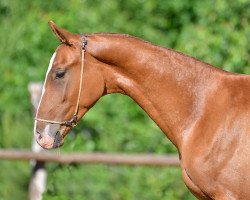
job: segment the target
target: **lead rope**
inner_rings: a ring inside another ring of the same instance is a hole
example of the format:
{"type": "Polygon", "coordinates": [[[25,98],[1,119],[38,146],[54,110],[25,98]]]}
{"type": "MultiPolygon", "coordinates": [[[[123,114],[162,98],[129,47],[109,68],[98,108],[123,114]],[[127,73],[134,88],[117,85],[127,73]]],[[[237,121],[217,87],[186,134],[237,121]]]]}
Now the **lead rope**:
{"type": "Polygon", "coordinates": [[[81,58],[82,62],[81,63],[81,73],[79,87],[77,102],[76,106],[75,111],[71,120],[67,121],[58,121],[48,120],[40,118],[35,118],[36,121],[40,121],[49,123],[54,124],[58,124],[65,125],[69,127],[74,127],[77,123],[78,118],[77,117],[79,108],[80,100],[82,92],[83,73],[84,69],[84,65],[85,51],[87,43],[87,40],[85,35],[83,33],[81,36],[82,40],[82,44],[81,49],[82,49],[81,58]]]}

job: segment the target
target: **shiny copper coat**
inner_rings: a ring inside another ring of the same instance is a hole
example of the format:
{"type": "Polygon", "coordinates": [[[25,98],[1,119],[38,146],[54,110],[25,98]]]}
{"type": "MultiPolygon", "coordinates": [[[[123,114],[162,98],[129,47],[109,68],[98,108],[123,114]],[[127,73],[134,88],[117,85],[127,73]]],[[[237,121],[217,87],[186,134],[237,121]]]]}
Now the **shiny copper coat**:
{"type": "MultiPolygon", "coordinates": [[[[226,200],[237,199],[246,200],[250,199],[250,77],[246,75],[235,74],[227,72],[173,50],[160,47],[128,35],[114,34],[95,34],[86,36],[88,41],[85,60],[83,87],[80,105],[79,119],[95,104],[98,99],[107,94],[114,93],[120,93],[130,96],[152,119],[178,149],[183,178],[190,191],[199,199],[211,199],[226,200]]],[[[53,22],[49,23],[57,38],[63,43],[56,49],[57,53],[45,87],[46,91],[40,106],[38,116],[58,120],[66,120],[72,116],[77,95],[81,62],[81,38],[79,34],[73,34],[56,26],[53,22]],[[56,70],[66,70],[65,76],[61,79],[55,79],[56,70]]],[[[58,147],[63,144],[63,140],[70,128],[62,126],[38,122],[35,127],[35,134],[40,145],[46,148],[58,147]]]]}

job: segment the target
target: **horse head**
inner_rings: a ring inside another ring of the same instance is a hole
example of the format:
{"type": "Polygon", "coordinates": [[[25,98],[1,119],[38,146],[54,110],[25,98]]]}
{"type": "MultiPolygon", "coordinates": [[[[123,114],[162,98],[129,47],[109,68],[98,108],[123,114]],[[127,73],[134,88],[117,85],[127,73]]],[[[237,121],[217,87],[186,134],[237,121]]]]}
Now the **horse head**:
{"type": "Polygon", "coordinates": [[[45,79],[41,99],[37,111],[34,129],[35,137],[39,145],[47,149],[55,148],[62,145],[65,137],[69,131],[105,92],[105,82],[102,74],[100,71],[100,67],[101,63],[96,60],[86,51],[87,47],[87,36],[78,34],[71,33],[57,26],[54,22],[50,21],[49,24],[53,32],[61,43],[57,48],[50,61],[45,79]]]}

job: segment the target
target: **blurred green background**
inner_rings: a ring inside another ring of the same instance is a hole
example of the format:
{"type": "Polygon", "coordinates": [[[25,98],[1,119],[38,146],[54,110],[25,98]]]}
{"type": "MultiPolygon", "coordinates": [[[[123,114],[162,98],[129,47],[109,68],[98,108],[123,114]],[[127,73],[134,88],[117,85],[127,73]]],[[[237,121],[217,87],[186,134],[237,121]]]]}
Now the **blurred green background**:
{"type": "MultiPolygon", "coordinates": [[[[47,24],[48,20],[52,19],[59,25],[73,32],[82,33],[107,32],[126,33],[137,36],[161,46],[172,48],[229,71],[250,74],[250,0],[244,0],[148,0],[74,0],[68,1],[56,0],[52,1],[44,0],[0,0],[0,128],[0,148],[8,148],[27,149],[31,146],[33,123],[31,106],[27,86],[30,81],[43,81],[46,72],[50,57],[59,43],[51,32],[47,24]]],[[[68,199],[121,200],[148,200],[165,199],[170,200],[185,199],[189,200],[194,198],[186,188],[182,180],[179,168],[122,167],[101,165],[68,165],[48,164],[48,186],[44,195],[44,199],[60,200],[68,199]]],[[[128,97],[117,95],[110,95],[100,100],[66,139],[66,144],[58,151],[65,152],[72,152],[76,151],[87,152],[101,151],[101,152],[154,153],[159,154],[176,153],[175,149],[159,129],[139,107],[128,97]]],[[[20,162],[0,161],[0,200],[17,200],[27,199],[27,191],[31,168],[29,162],[20,162]]]]}

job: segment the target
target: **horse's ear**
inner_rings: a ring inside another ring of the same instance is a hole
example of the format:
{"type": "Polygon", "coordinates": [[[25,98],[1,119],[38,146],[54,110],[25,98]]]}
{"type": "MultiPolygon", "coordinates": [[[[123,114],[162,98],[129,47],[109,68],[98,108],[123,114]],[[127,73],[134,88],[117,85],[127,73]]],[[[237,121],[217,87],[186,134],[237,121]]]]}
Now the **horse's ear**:
{"type": "Polygon", "coordinates": [[[68,45],[72,45],[73,43],[73,39],[74,41],[75,34],[69,32],[57,26],[53,21],[48,21],[49,25],[53,32],[59,40],[63,43],[68,45]]]}

